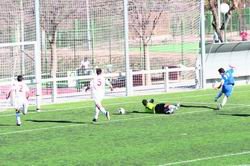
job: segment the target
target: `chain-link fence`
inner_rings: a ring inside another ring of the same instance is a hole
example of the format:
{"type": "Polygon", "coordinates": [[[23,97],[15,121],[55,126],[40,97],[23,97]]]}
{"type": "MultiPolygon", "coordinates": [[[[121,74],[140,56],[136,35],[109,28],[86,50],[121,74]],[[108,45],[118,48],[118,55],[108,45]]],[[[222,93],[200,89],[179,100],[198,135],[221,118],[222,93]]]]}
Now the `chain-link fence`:
{"type": "MultiPolygon", "coordinates": [[[[32,0],[21,0],[17,1],[3,0],[0,3],[0,40],[0,96],[0,108],[5,108],[9,106],[9,103],[5,100],[6,96],[9,91],[14,79],[18,75],[22,75],[30,77],[34,80],[35,76],[35,49],[36,31],[35,16],[34,12],[35,6],[35,2],[32,0]]],[[[32,90],[34,84],[30,82],[31,88],[32,90]]],[[[35,96],[35,94],[32,95],[35,96]]]]}
{"type": "MultiPolygon", "coordinates": [[[[71,95],[80,94],[83,87],[87,85],[95,68],[100,67],[107,73],[114,74],[108,77],[116,88],[120,88],[119,92],[122,92],[126,82],[125,67],[125,59],[124,46],[125,42],[124,33],[124,13],[123,0],[50,0],[40,0],[41,49],[41,56],[42,84],[43,96],[51,96],[51,94],[56,93],[62,96],[70,93],[71,95]],[[53,85],[57,91],[53,91],[53,85]]],[[[199,53],[199,40],[200,2],[196,0],[189,0],[185,1],[177,0],[157,0],[153,1],[149,0],[128,0],[129,49],[130,67],[132,71],[140,73],[132,73],[133,86],[140,87],[163,84],[166,77],[161,70],[165,70],[166,68],[177,69],[177,73],[171,70],[169,74],[169,79],[178,83],[185,80],[195,79],[195,73],[193,70],[182,72],[178,68],[194,67],[199,53]],[[146,74],[153,70],[160,70],[150,74],[146,74]]],[[[0,27],[1,43],[20,43],[31,41],[35,41],[35,5],[33,0],[2,0],[0,3],[1,8],[3,8],[0,12],[0,19],[2,26],[0,27]]],[[[1,48],[1,67],[0,79],[5,79],[18,74],[23,74],[27,78],[34,73],[34,64],[31,59],[34,58],[31,46],[23,44],[15,51],[15,48],[1,48]],[[12,65],[16,66],[14,72],[12,65]]]]}
{"type": "MultiPolygon", "coordinates": [[[[105,73],[114,73],[110,79],[114,86],[122,89],[125,85],[126,75],[125,77],[124,30],[124,15],[123,0],[109,0],[101,1],[97,0],[93,1],[85,0],[70,0],[56,1],[44,0],[40,2],[41,36],[41,66],[43,83],[42,84],[43,96],[49,96],[55,93],[61,95],[71,93],[75,94],[80,92],[84,86],[88,84],[90,78],[84,78],[91,75],[96,67],[101,67],[105,73]]],[[[129,35],[129,46],[130,66],[133,71],[146,71],[170,68],[191,67],[195,65],[196,58],[198,54],[199,30],[199,2],[194,0],[183,1],[148,1],[133,0],[128,1],[129,35]]],[[[4,10],[1,11],[1,20],[3,25],[0,30],[2,36],[1,43],[23,43],[27,41],[35,41],[35,4],[32,0],[10,1],[1,1],[4,10]]],[[[34,72],[34,57],[31,46],[17,44],[6,51],[6,47],[2,47],[2,67],[1,79],[9,78],[22,73],[28,79],[33,82],[34,77],[30,77],[34,72]]],[[[164,79],[164,74],[160,72],[149,76],[144,74],[133,74],[133,86],[155,85],[161,84],[164,79]]],[[[183,79],[194,78],[194,72],[185,73],[177,72],[171,72],[169,78],[172,80],[179,80],[183,79]]]]}
{"type": "MultiPolygon", "coordinates": [[[[240,8],[237,8],[239,9],[233,11],[232,16],[227,26],[226,32],[226,36],[227,42],[231,42],[246,41],[248,40],[250,31],[250,3],[246,1],[242,1],[240,8]]],[[[209,43],[212,43],[214,39],[214,30],[212,24],[213,20],[213,16],[211,12],[207,10],[206,15],[206,31],[207,37],[206,41],[209,43]]],[[[222,14],[220,14],[220,21],[221,21],[220,25],[223,23],[224,15],[222,14]]]]}

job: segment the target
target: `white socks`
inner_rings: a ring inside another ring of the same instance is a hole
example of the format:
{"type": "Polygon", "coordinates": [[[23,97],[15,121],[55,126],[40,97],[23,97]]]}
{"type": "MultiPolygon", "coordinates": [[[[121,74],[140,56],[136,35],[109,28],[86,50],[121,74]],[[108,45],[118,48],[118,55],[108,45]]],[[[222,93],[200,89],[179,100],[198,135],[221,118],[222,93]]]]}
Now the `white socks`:
{"type": "Polygon", "coordinates": [[[106,111],[104,107],[99,105],[97,106],[96,104],[95,108],[96,110],[94,118],[97,119],[98,119],[99,113],[100,111],[104,114],[106,115],[106,111]]]}
{"type": "Polygon", "coordinates": [[[229,97],[225,96],[224,97],[221,104],[222,108],[226,103],[228,98],[229,97]]]}
{"type": "Polygon", "coordinates": [[[21,124],[20,112],[16,112],[16,124],[20,124],[19,125],[21,124]]]}

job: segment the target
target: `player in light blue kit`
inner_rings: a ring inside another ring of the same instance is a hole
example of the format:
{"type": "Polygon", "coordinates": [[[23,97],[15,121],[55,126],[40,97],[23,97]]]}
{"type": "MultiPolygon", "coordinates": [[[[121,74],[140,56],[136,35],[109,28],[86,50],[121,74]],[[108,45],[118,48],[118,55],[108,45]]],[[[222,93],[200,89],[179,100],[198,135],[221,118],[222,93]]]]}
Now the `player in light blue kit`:
{"type": "Polygon", "coordinates": [[[229,96],[231,96],[235,82],[233,75],[234,71],[234,67],[233,66],[229,66],[230,68],[229,70],[225,71],[224,68],[221,68],[217,71],[220,73],[221,77],[221,83],[216,87],[214,88],[220,89],[221,87],[221,90],[217,95],[215,98],[215,102],[217,102],[220,97],[224,94],[224,98],[223,98],[221,103],[218,104],[218,110],[222,108],[226,103],[229,96]]]}

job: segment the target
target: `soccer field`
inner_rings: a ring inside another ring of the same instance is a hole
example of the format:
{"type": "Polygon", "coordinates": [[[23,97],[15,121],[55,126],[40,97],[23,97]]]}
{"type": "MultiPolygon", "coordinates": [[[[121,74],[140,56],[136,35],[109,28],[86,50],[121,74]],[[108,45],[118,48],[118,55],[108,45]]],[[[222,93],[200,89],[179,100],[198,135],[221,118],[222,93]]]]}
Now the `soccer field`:
{"type": "Polygon", "coordinates": [[[250,86],[239,86],[234,89],[233,95],[229,100],[226,106],[221,111],[215,111],[216,105],[213,101],[217,91],[213,90],[204,90],[181,93],[174,93],[145,96],[129,97],[110,99],[105,100],[104,104],[106,108],[111,114],[111,121],[107,121],[104,116],[100,114],[100,119],[95,125],[91,122],[93,114],[93,103],[90,101],[43,106],[42,112],[38,113],[31,110],[29,114],[22,117],[23,126],[19,127],[15,126],[15,116],[13,110],[0,113],[0,166],[21,165],[66,165],[101,165],[105,166],[116,165],[185,165],[196,166],[205,165],[246,165],[250,163],[250,86]],[[144,98],[154,98],[156,102],[180,102],[187,107],[181,107],[174,115],[164,115],[144,113],[144,109],[140,101],[144,98]],[[127,111],[127,115],[118,115],[116,110],[122,106],[127,111]]]}
{"type": "MultiPolygon", "coordinates": [[[[163,45],[165,44],[154,45],[150,45],[148,49],[150,53],[151,52],[155,52],[170,53],[181,53],[182,51],[188,53],[196,53],[199,48],[199,43],[197,43],[193,42],[193,43],[173,44],[167,44],[163,45]]],[[[133,47],[129,49],[132,51],[140,51],[140,48],[139,48],[133,47]]]]}

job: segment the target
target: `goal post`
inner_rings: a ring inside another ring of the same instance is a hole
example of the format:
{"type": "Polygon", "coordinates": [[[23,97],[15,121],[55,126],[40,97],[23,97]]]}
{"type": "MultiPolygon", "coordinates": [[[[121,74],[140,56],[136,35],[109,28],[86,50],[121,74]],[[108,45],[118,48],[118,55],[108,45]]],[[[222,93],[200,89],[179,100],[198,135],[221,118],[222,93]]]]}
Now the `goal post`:
{"type": "Polygon", "coordinates": [[[3,62],[0,66],[0,93],[1,91],[0,97],[2,101],[0,104],[3,108],[9,107],[10,103],[5,98],[12,85],[14,80],[16,79],[17,75],[23,75],[25,83],[29,86],[31,95],[31,100],[36,102],[30,104],[35,104],[38,111],[40,108],[42,87],[41,84],[41,58],[39,58],[39,48],[37,42],[30,41],[32,42],[5,43],[0,44],[0,58],[1,62],[3,62]]]}
{"type": "Polygon", "coordinates": [[[30,88],[32,93],[31,96],[32,104],[36,105],[36,106],[39,111],[40,107],[42,90],[41,81],[41,61],[42,61],[40,48],[41,44],[40,39],[41,35],[40,34],[40,0],[29,0],[7,1],[3,0],[5,1],[0,1],[1,9],[0,20],[1,26],[0,30],[1,34],[0,43],[0,89],[1,93],[0,98],[6,103],[5,96],[11,85],[12,80],[16,79],[16,75],[23,75],[25,81],[30,88]]]}
{"type": "Polygon", "coordinates": [[[35,0],[35,21],[36,29],[35,27],[36,36],[35,53],[35,67],[36,85],[36,108],[37,112],[40,112],[41,98],[42,94],[41,77],[41,38],[40,21],[40,2],[39,0],[35,0]]]}

